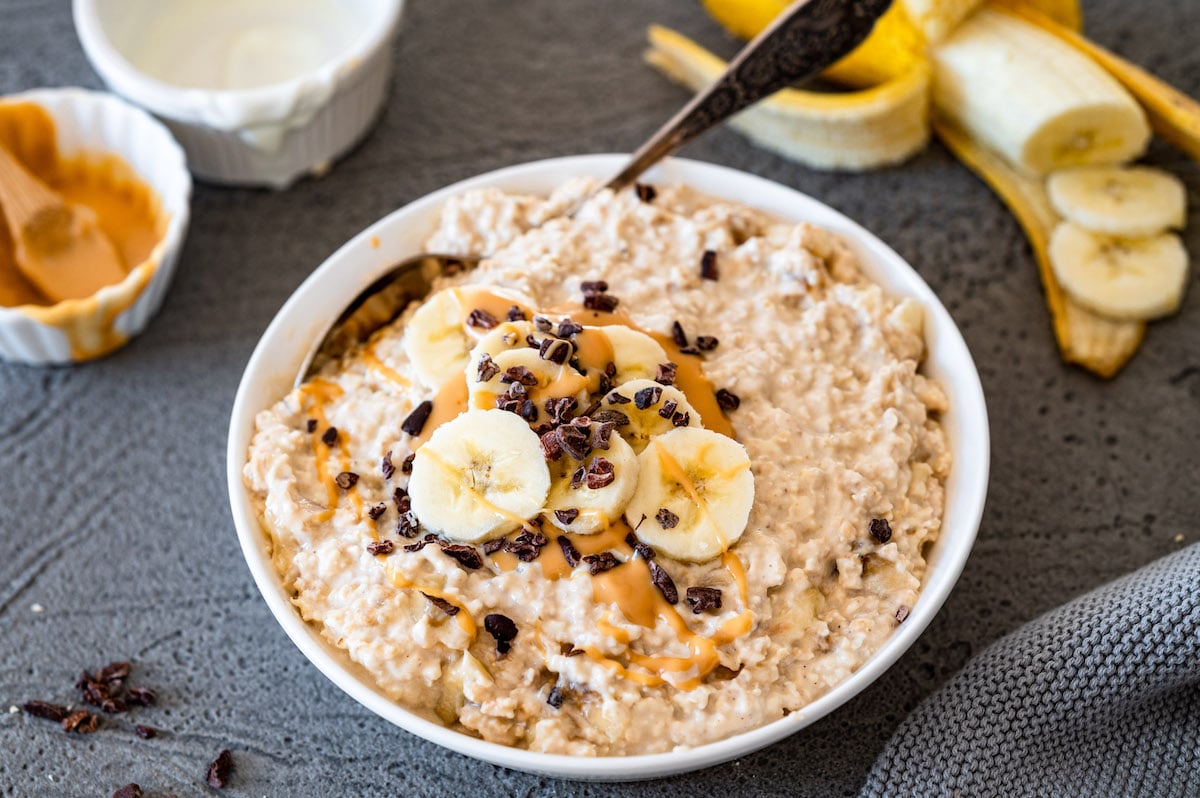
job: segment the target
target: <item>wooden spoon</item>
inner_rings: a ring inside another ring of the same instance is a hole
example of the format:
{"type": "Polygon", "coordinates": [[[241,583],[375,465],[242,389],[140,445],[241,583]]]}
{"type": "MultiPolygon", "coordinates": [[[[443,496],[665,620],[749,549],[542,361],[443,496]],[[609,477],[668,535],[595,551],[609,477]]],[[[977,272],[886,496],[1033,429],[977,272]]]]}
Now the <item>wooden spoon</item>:
{"type": "Polygon", "coordinates": [[[127,276],[124,263],[110,240],[98,226],[95,213],[88,208],[70,203],[23,167],[9,151],[0,145],[0,202],[13,241],[16,264],[25,277],[51,302],[90,297],[102,287],[119,283],[127,276]]]}

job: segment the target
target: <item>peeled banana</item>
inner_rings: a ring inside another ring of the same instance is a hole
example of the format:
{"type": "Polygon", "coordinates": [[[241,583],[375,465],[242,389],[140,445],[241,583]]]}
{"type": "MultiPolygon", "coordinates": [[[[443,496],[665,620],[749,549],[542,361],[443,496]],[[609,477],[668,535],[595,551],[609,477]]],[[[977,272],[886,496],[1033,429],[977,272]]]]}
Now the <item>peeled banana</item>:
{"type": "Polygon", "coordinates": [[[617,430],[638,454],[655,438],[678,427],[702,427],[700,416],[689,403],[683,393],[677,387],[662,385],[650,379],[635,379],[622,384],[605,396],[602,407],[610,416],[615,412],[621,416],[617,430]]]}
{"type": "Polygon", "coordinates": [[[612,434],[607,438],[608,448],[595,448],[582,462],[564,452],[551,464],[552,482],[546,505],[547,515],[551,523],[564,531],[583,534],[592,534],[604,530],[621,517],[639,482],[639,463],[636,453],[619,434],[612,434]]]}
{"type": "Polygon", "coordinates": [[[1091,233],[1126,238],[1153,236],[1166,230],[1183,228],[1186,217],[1186,190],[1182,182],[1169,173],[1146,167],[1087,167],[1052,173],[1047,180],[1047,189],[1050,200],[1059,215],[1091,233]]]}

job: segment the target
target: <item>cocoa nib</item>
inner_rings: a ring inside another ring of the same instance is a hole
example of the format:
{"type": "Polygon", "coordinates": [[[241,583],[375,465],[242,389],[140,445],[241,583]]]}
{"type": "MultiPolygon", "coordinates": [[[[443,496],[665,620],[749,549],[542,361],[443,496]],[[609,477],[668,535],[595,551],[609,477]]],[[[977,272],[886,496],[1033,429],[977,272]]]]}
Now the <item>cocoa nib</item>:
{"type": "Polygon", "coordinates": [[[675,413],[678,406],[678,403],[674,400],[668,400],[663,403],[661,408],[657,411],[659,415],[665,419],[671,419],[675,413]]]}
{"type": "Polygon", "coordinates": [[[705,587],[689,587],[686,592],[686,601],[691,607],[693,613],[698,614],[710,610],[719,610],[722,605],[721,591],[717,588],[705,587]]]}
{"type": "Polygon", "coordinates": [[[603,424],[611,424],[617,427],[622,427],[630,424],[630,418],[623,412],[611,409],[601,409],[594,412],[590,417],[594,421],[603,424]]]}
{"type": "Polygon", "coordinates": [[[393,500],[396,505],[398,512],[402,514],[411,510],[411,498],[405,488],[401,487],[396,487],[393,493],[393,500]]]}
{"type": "Polygon", "coordinates": [[[524,366],[514,366],[507,368],[500,378],[501,382],[507,384],[517,383],[523,386],[530,387],[537,386],[538,382],[537,378],[530,369],[524,366]]]}
{"type": "Polygon", "coordinates": [[[577,566],[581,560],[579,553],[571,541],[566,536],[558,536],[557,542],[569,567],[573,568],[577,566]]]}
{"type": "Polygon", "coordinates": [[[392,553],[395,549],[395,542],[389,539],[383,539],[370,542],[366,548],[368,552],[373,555],[384,555],[392,553]]]}
{"type": "Polygon", "coordinates": [[[678,427],[687,427],[690,423],[690,412],[676,412],[671,419],[673,426],[678,427]]]}
{"type": "Polygon", "coordinates": [[[459,612],[460,608],[441,597],[432,595],[422,592],[422,594],[431,604],[439,609],[449,616],[454,616],[459,612]]]}
{"type": "Polygon", "coordinates": [[[892,538],[892,530],[889,523],[886,519],[872,519],[869,526],[869,533],[871,537],[881,544],[887,543],[892,538]]]}
{"type": "Polygon", "coordinates": [[[564,423],[570,420],[572,412],[576,409],[578,402],[574,397],[560,397],[546,400],[544,406],[552,424],[559,424],[564,423]]]}
{"type": "Polygon", "coordinates": [[[557,337],[565,339],[572,337],[583,331],[583,325],[580,324],[569,318],[564,318],[558,324],[556,333],[557,337]]]}
{"type": "Polygon", "coordinates": [[[523,321],[527,320],[527,315],[521,307],[517,305],[512,305],[507,312],[506,316],[507,320],[512,322],[519,321],[523,321]]]}
{"type": "Polygon", "coordinates": [[[648,559],[647,564],[651,575],[651,579],[656,588],[660,591],[666,601],[671,604],[676,604],[679,599],[677,588],[673,580],[663,567],[656,561],[648,559]]]}
{"type": "Polygon", "coordinates": [[[335,478],[336,485],[343,490],[348,490],[354,487],[359,480],[359,476],[353,472],[345,471],[339,473],[335,478]]]}
{"type": "Polygon", "coordinates": [[[716,398],[718,403],[721,408],[727,411],[736,410],[740,405],[740,397],[727,389],[722,388],[716,391],[716,398]]]}
{"type": "Polygon", "coordinates": [[[130,783],[117,790],[112,794],[112,798],[143,798],[144,794],[142,789],[137,783],[130,783]]]}
{"type": "Polygon", "coordinates": [[[402,474],[411,474],[412,470],[413,462],[415,458],[415,453],[413,453],[408,455],[402,463],[400,469],[402,474]]]}
{"type": "Polygon", "coordinates": [[[324,444],[328,446],[335,446],[339,438],[339,433],[336,427],[332,427],[327,428],[323,434],[321,439],[324,444]]]}
{"type": "Polygon", "coordinates": [[[700,266],[700,275],[703,279],[715,281],[719,279],[719,271],[717,265],[717,253],[712,250],[706,250],[702,256],[700,266]]]}
{"type": "Polygon", "coordinates": [[[592,294],[584,297],[583,305],[586,309],[609,313],[613,312],[619,304],[619,298],[608,294],[592,294]]]}
{"type": "Polygon", "coordinates": [[[477,371],[477,382],[486,382],[490,380],[499,373],[499,368],[494,362],[488,353],[484,352],[481,355],[477,371]]]}
{"type": "Polygon", "coordinates": [[[483,563],[480,553],[474,546],[463,544],[451,544],[438,541],[442,552],[453,559],[466,569],[471,570],[480,568],[483,563]]]}
{"type": "Polygon", "coordinates": [[[233,767],[232,753],[226,748],[220,752],[217,757],[208,767],[206,774],[206,783],[211,787],[219,789],[228,785],[233,767]]]}
{"type": "Polygon", "coordinates": [[[46,702],[34,700],[23,703],[21,707],[24,712],[35,717],[56,722],[61,722],[68,716],[68,710],[64,707],[46,702]]]}
{"type": "Polygon", "coordinates": [[[136,724],[134,728],[136,736],[142,739],[151,739],[157,736],[158,732],[156,728],[141,724],[136,724]]]}
{"type": "Polygon", "coordinates": [[[635,406],[640,410],[644,410],[655,404],[660,400],[662,392],[661,387],[655,386],[640,389],[635,393],[634,400],[635,406]]]}
{"type": "Polygon", "coordinates": [[[308,433],[312,433],[316,431],[319,422],[315,419],[311,418],[306,420],[306,428],[308,433]]]}
{"type": "Polygon", "coordinates": [[[614,391],[607,395],[607,401],[611,404],[625,404],[631,401],[629,398],[618,392],[614,391]]]}
{"type": "Polygon", "coordinates": [[[679,521],[678,515],[666,508],[660,508],[655,517],[660,526],[665,530],[672,529],[676,527],[679,521]]]}
{"type": "Polygon", "coordinates": [[[571,344],[567,341],[555,338],[545,338],[538,344],[539,354],[540,358],[559,365],[565,363],[570,356],[573,348],[571,344]]]}
{"type": "Polygon", "coordinates": [[[543,316],[535,316],[533,319],[533,324],[538,331],[545,333],[550,332],[553,328],[553,323],[547,318],[543,316]]]}
{"type": "Polygon", "coordinates": [[[567,508],[565,509],[555,510],[554,513],[559,522],[566,525],[570,525],[579,516],[579,510],[576,508],[567,508]]]}
{"type": "Polygon", "coordinates": [[[560,448],[573,458],[580,461],[585,459],[591,450],[590,436],[587,429],[571,424],[559,426],[554,432],[560,448]]]}
{"type": "Polygon", "coordinates": [[[156,704],[156,693],[150,688],[142,686],[132,686],[126,692],[125,699],[128,704],[146,707],[156,704]]]}
{"type": "Polygon", "coordinates": [[[551,690],[547,697],[547,704],[556,709],[561,708],[564,701],[564,695],[556,684],[551,690]]]}
{"type": "Polygon", "coordinates": [[[84,710],[80,709],[73,712],[66,716],[61,722],[62,727],[64,731],[82,734],[91,733],[97,730],[98,722],[98,716],[92,714],[84,710]]]}
{"type": "Polygon", "coordinates": [[[406,552],[415,552],[419,551],[429,544],[437,542],[437,536],[432,534],[427,534],[422,539],[415,543],[407,545],[403,547],[406,552]]]}
{"type": "Polygon", "coordinates": [[[675,383],[678,366],[673,362],[658,364],[656,370],[655,381],[664,385],[671,385],[675,383]]]}
{"type": "Polygon", "coordinates": [[[549,461],[554,461],[559,459],[563,452],[556,429],[551,429],[540,436],[540,441],[545,459],[549,461]]]}
{"type": "Polygon", "coordinates": [[[613,464],[604,457],[596,457],[589,465],[584,481],[588,489],[597,490],[612,484],[615,480],[615,472],[613,464]]]}
{"type": "Polygon", "coordinates": [[[472,327],[489,330],[497,326],[499,323],[498,319],[486,310],[482,308],[474,308],[467,317],[467,324],[472,327]]]}
{"type": "Polygon", "coordinates": [[[425,400],[420,403],[409,415],[403,422],[401,426],[402,431],[409,435],[414,436],[419,435],[423,429],[432,411],[433,406],[431,401],[425,400]]]}
{"type": "Polygon", "coordinates": [[[672,323],[672,338],[675,344],[680,348],[685,348],[689,345],[688,338],[680,322],[677,320],[672,323]]]}
{"type": "Polygon", "coordinates": [[[696,345],[699,350],[706,351],[712,351],[718,346],[719,342],[717,338],[712,336],[697,336],[696,341],[696,345]]]}
{"type": "Polygon", "coordinates": [[[633,548],[636,554],[644,560],[650,560],[655,559],[656,553],[654,549],[637,538],[635,533],[631,532],[626,535],[625,540],[626,544],[633,548]]]}
{"type": "Polygon", "coordinates": [[[612,569],[622,563],[610,552],[601,552],[596,554],[586,555],[581,560],[588,565],[590,574],[594,576],[612,569]]]}
{"type": "Polygon", "coordinates": [[[581,290],[583,294],[587,295],[607,293],[609,287],[608,283],[602,279],[595,281],[583,281],[581,284],[581,290]]]}
{"type": "Polygon", "coordinates": [[[391,479],[395,472],[395,467],[392,461],[392,451],[388,450],[383,456],[381,464],[381,472],[384,479],[387,480],[391,479]]]}
{"type": "Polygon", "coordinates": [[[119,686],[129,675],[131,671],[131,664],[126,661],[111,662],[96,672],[94,679],[98,682],[108,683],[112,686],[119,686]]]}
{"type": "Polygon", "coordinates": [[[511,647],[511,641],[516,637],[518,630],[514,622],[505,615],[497,613],[487,614],[484,620],[484,627],[489,632],[496,642],[496,650],[501,655],[507,654],[511,647]]]}
{"type": "Polygon", "coordinates": [[[901,605],[896,609],[895,617],[898,623],[902,623],[906,620],[910,613],[910,608],[905,605],[901,605]]]}
{"type": "Polygon", "coordinates": [[[371,520],[377,520],[386,512],[386,505],[383,503],[379,503],[368,509],[368,515],[371,520]]]}
{"type": "Polygon", "coordinates": [[[642,202],[649,203],[653,201],[657,196],[657,192],[653,185],[642,183],[636,183],[634,188],[637,196],[642,202]]]}

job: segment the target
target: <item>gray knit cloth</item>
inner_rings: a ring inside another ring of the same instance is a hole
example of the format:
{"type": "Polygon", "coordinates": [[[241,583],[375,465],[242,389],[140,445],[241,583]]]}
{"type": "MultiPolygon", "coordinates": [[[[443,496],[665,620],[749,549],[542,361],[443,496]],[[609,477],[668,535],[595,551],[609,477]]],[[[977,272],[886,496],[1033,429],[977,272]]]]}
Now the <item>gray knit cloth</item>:
{"type": "Polygon", "coordinates": [[[1031,622],[975,657],[958,675],[922,703],[903,723],[875,764],[861,795],[866,796],[1105,796],[1200,797],[1200,545],[1194,545],[1086,595],[1031,622]]]}

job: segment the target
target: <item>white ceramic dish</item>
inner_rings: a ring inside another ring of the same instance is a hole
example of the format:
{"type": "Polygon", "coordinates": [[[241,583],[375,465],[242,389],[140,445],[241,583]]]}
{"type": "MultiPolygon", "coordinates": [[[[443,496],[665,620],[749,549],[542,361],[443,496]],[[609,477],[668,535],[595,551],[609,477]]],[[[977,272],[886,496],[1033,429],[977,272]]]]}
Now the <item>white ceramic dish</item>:
{"type": "Polygon", "coordinates": [[[645,176],[647,182],[684,183],[699,191],[751,205],[784,219],[811,222],[839,233],[859,254],[865,271],[894,294],[915,297],[926,307],[929,354],[924,368],[945,387],[952,407],[945,420],[955,460],[947,491],[947,507],[941,536],[932,550],[922,595],[906,621],[868,662],[848,679],[805,708],[756,730],[684,751],[625,757],[580,758],[531,752],[482,741],[424,719],[387,699],[343,652],[330,645],[295,611],[269,559],[266,534],[261,530],[241,477],[257,413],[287,394],[308,347],[356,293],[397,260],[419,252],[446,198],[468,189],[486,186],[545,195],[569,178],[584,175],[606,180],[624,163],[625,155],[592,155],[547,160],[504,169],[458,183],[416,201],[377,222],[339,249],[297,289],[269,326],[250,359],[234,402],[227,454],[227,475],[233,515],[246,561],[273,614],[296,645],[335,684],[372,711],[404,729],[449,749],[503,766],[565,778],[617,781],[652,778],[719,764],[764,747],[816,721],[850,699],[885,671],[913,642],[938,611],[958,577],[974,541],[985,500],[989,462],[989,438],[985,402],[976,369],[959,331],[932,291],[896,253],[853,221],[803,194],[764,179],[719,166],[678,159],[667,161],[645,176]]]}
{"type": "Polygon", "coordinates": [[[168,131],[148,114],[111,95],[74,88],[36,90],[0,98],[4,102],[28,102],[43,107],[55,121],[58,150],[67,157],[84,151],[115,154],[121,157],[158,196],[169,219],[164,237],[141,265],[135,265],[123,282],[103,288],[92,298],[63,301],[51,306],[0,307],[0,358],[34,364],[61,364],[81,361],[108,354],[142,331],[159,309],[173,277],[188,225],[192,184],[183,153],[168,131]]]}
{"type": "MultiPolygon", "coordinates": [[[[353,43],[318,68],[301,77],[261,87],[232,90],[181,88],[138,70],[130,54],[145,34],[147,19],[162,17],[170,6],[157,0],[72,0],[75,26],[87,57],[109,88],[162,118],[187,151],[190,167],[197,177],[217,183],[285,188],[303,175],[323,173],[367,133],[382,104],[391,70],[393,41],[403,7],[403,0],[345,0],[346,12],[359,28],[353,43]]],[[[239,10],[225,0],[211,5],[213,14],[239,10]]]]}

